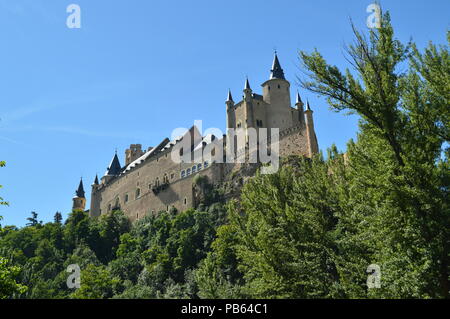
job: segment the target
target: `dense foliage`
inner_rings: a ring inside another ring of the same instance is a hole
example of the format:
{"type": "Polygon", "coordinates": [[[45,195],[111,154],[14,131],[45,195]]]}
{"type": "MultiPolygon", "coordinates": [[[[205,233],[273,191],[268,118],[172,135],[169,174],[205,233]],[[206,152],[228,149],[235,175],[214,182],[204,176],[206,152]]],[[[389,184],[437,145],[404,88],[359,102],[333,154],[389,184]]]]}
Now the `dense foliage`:
{"type": "Polygon", "coordinates": [[[447,46],[437,47],[432,44],[421,53],[412,43],[404,45],[395,39],[387,13],[379,29],[370,32],[369,39],[355,30],[356,42],[347,49],[351,69],[344,72],[326,62],[319,52],[299,54],[308,79],[300,81],[305,88],[326,97],[332,109],[359,114],[361,118],[357,140],[349,142],[345,155],[332,146],[325,159],[321,153],[312,159],[293,157],[285,159],[279,172],[271,175],[257,175],[244,185],[240,199],[226,204],[217,202],[217,192],[198,210],[161,212],[155,216],[149,215],[133,224],[119,211],[95,219],[80,211],[73,211],[63,224],[60,212],[56,214],[54,222],[43,224],[34,212],[25,228],[0,227],[0,297],[19,298],[449,298],[450,263],[450,211],[449,202],[450,178],[449,149],[450,89],[450,62],[447,46]],[[77,264],[81,270],[81,288],[72,290],[67,287],[67,266],[77,264]],[[367,267],[372,264],[380,265],[381,287],[369,289],[367,267]]]}

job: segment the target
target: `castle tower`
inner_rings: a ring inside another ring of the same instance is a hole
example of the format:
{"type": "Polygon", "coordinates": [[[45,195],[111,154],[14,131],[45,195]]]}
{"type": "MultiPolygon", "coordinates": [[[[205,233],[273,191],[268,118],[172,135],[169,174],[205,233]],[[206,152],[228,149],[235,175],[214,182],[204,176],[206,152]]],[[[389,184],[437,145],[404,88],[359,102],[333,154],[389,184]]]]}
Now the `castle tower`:
{"type": "Polygon", "coordinates": [[[292,118],[290,94],[290,83],[285,78],[283,68],[282,70],[276,51],[275,53],[271,71],[270,79],[262,84],[263,90],[263,100],[270,105],[267,111],[267,117],[268,122],[266,127],[271,128],[278,128],[281,130],[292,127],[293,123],[292,118]]]}
{"type": "Polygon", "coordinates": [[[236,124],[236,122],[234,110],[234,106],[235,104],[232,97],[231,90],[229,90],[226,102],[227,118],[227,128],[234,128],[236,124]]]}
{"type": "Polygon", "coordinates": [[[300,125],[304,125],[305,123],[305,117],[304,108],[304,104],[301,99],[300,95],[297,90],[296,103],[295,105],[298,112],[298,121],[300,125]]]}
{"type": "Polygon", "coordinates": [[[318,145],[317,138],[315,133],[313,117],[313,111],[312,111],[308,100],[307,103],[305,113],[305,121],[306,129],[308,144],[308,149],[309,157],[312,157],[313,155],[318,153],[318,145]]]}
{"type": "Polygon", "coordinates": [[[126,167],[128,165],[143,155],[144,153],[142,150],[142,145],[140,144],[131,144],[129,149],[126,149],[125,154],[125,163],[126,167]]]}
{"type": "Polygon", "coordinates": [[[244,129],[246,129],[250,127],[255,127],[254,119],[253,100],[253,92],[250,86],[248,78],[246,78],[246,80],[243,92],[244,93],[243,98],[245,112],[244,114],[245,118],[245,122],[243,123],[242,124],[244,129]]]}
{"type": "Polygon", "coordinates": [[[75,210],[85,210],[86,202],[85,193],[82,180],[81,178],[79,186],[75,193],[76,195],[77,196],[73,197],[73,205],[72,209],[75,210]]]}
{"type": "Polygon", "coordinates": [[[90,217],[98,217],[100,214],[100,209],[99,204],[100,200],[99,199],[100,195],[98,191],[100,187],[98,176],[97,173],[95,179],[91,186],[92,188],[91,192],[90,209],[89,211],[90,217]]]}

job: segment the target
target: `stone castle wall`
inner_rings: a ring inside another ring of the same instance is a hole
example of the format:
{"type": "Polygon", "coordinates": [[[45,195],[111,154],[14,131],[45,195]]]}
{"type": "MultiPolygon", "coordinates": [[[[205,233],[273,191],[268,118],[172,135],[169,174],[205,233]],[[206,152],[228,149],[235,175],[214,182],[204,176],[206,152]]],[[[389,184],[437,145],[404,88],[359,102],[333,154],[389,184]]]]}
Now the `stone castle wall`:
{"type": "MultiPolygon", "coordinates": [[[[207,176],[210,183],[219,184],[233,171],[240,170],[241,164],[208,163],[208,167],[204,168],[204,161],[200,170],[197,169],[198,164],[192,163],[175,163],[171,158],[171,148],[149,160],[137,166],[126,173],[115,178],[105,185],[94,186],[92,194],[90,216],[97,216],[118,209],[123,210],[132,221],[141,218],[147,214],[153,214],[175,208],[179,211],[183,211],[189,208],[197,206],[193,189],[193,180],[196,175],[207,176]],[[160,187],[158,192],[153,192],[158,179],[160,187]],[[168,180],[168,184],[164,184],[165,176],[168,180]],[[186,174],[187,169],[191,170],[190,175],[186,174]],[[196,167],[195,172],[191,173],[194,166],[196,167]],[[183,170],[185,173],[184,177],[180,174],[183,170]]],[[[280,132],[280,156],[299,155],[309,156],[309,151],[306,131],[305,127],[295,127],[280,132]]]]}

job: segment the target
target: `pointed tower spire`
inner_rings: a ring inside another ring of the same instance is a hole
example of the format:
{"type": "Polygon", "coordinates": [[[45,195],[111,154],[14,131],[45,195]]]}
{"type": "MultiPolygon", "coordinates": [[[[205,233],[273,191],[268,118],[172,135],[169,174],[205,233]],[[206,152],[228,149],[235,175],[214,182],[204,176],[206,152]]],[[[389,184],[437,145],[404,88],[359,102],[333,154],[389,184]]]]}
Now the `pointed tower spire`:
{"type": "Polygon", "coordinates": [[[303,104],[302,100],[298,91],[297,90],[296,103],[297,104],[303,104]]]}
{"type": "Polygon", "coordinates": [[[99,185],[98,175],[96,174],[95,180],[94,181],[94,185],[99,185]]]}
{"type": "Polygon", "coordinates": [[[84,190],[82,178],[81,178],[79,186],[75,193],[75,195],[72,200],[73,202],[72,210],[82,210],[84,211],[86,204],[85,192],[84,190]]]}
{"type": "Polygon", "coordinates": [[[228,91],[228,94],[226,102],[234,102],[232,96],[230,88],[228,91]]]}
{"type": "Polygon", "coordinates": [[[79,186],[76,192],[76,196],[80,198],[85,198],[85,192],[84,190],[82,178],[81,178],[79,186]]]}
{"type": "Polygon", "coordinates": [[[309,100],[307,100],[306,110],[308,111],[312,111],[309,103],[309,100]]]}
{"type": "Polygon", "coordinates": [[[283,69],[282,69],[277,56],[277,52],[275,51],[273,63],[271,71],[271,74],[270,79],[281,79],[285,80],[284,72],[283,69]]]}
{"type": "Polygon", "coordinates": [[[112,176],[116,176],[120,174],[121,172],[121,167],[117,154],[117,149],[116,152],[105,174],[106,175],[112,176]]]}
{"type": "Polygon", "coordinates": [[[246,77],[246,80],[244,89],[247,90],[251,90],[251,88],[249,82],[248,77],[246,77]]]}

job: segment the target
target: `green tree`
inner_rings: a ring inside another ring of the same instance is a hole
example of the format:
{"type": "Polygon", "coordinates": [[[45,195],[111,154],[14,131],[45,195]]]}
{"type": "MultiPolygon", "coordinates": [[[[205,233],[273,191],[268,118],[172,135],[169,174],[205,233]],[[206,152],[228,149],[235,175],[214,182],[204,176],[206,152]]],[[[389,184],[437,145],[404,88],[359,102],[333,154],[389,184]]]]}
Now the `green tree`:
{"type": "Polygon", "coordinates": [[[14,294],[20,294],[24,293],[27,289],[27,287],[16,282],[16,278],[19,274],[21,270],[18,266],[8,266],[8,260],[0,256],[0,299],[12,298],[14,294]]]}
{"type": "Polygon", "coordinates": [[[115,287],[119,284],[119,279],[112,277],[108,270],[103,266],[97,266],[90,264],[86,268],[81,271],[81,287],[71,294],[70,297],[74,299],[99,299],[110,298],[114,295],[114,291],[115,287]]]}
{"type": "Polygon", "coordinates": [[[38,221],[38,215],[37,213],[33,211],[31,214],[32,216],[27,218],[27,220],[30,222],[25,225],[29,226],[36,226],[43,223],[41,222],[43,221],[38,221]]]}
{"type": "Polygon", "coordinates": [[[54,216],[54,222],[58,224],[61,224],[62,222],[62,214],[60,212],[56,212],[54,216]]]}
{"type": "Polygon", "coordinates": [[[358,114],[361,118],[358,142],[350,144],[348,150],[350,185],[346,207],[341,213],[338,228],[349,236],[338,237],[339,245],[359,245],[368,252],[350,256],[337,268],[342,269],[340,275],[348,284],[347,293],[360,297],[362,290],[349,283],[362,282],[363,274],[355,281],[356,268],[364,266],[356,261],[369,259],[381,266],[383,275],[383,289],[371,291],[368,296],[402,298],[449,297],[449,221],[450,211],[448,205],[449,181],[448,144],[449,104],[449,67],[448,48],[443,46],[438,50],[432,43],[424,53],[420,53],[413,44],[403,45],[395,39],[388,12],[383,16],[381,28],[370,31],[369,39],[354,29],[356,42],[347,48],[348,58],[352,68],[343,72],[331,65],[316,51],[311,54],[300,52],[301,60],[309,79],[302,81],[303,87],[327,98],[332,109],[358,114]],[[407,58],[410,66],[407,72],[399,72],[401,68],[407,68],[407,58]]]}
{"type": "MultiPolygon", "coordinates": [[[[16,279],[20,273],[21,269],[16,266],[10,266],[8,260],[0,255],[0,299],[11,298],[15,294],[20,294],[24,293],[27,289],[27,287],[18,283],[16,279]]],[[[6,202],[0,196],[0,206],[9,204],[6,202]]],[[[0,167],[5,167],[5,161],[0,161],[0,167]]],[[[0,236],[2,233],[2,229],[0,224],[0,236]]],[[[0,220],[3,218],[0,216],[0,220]]],[[[2,187],[0,184],[0,188],[2,187]]]]}

